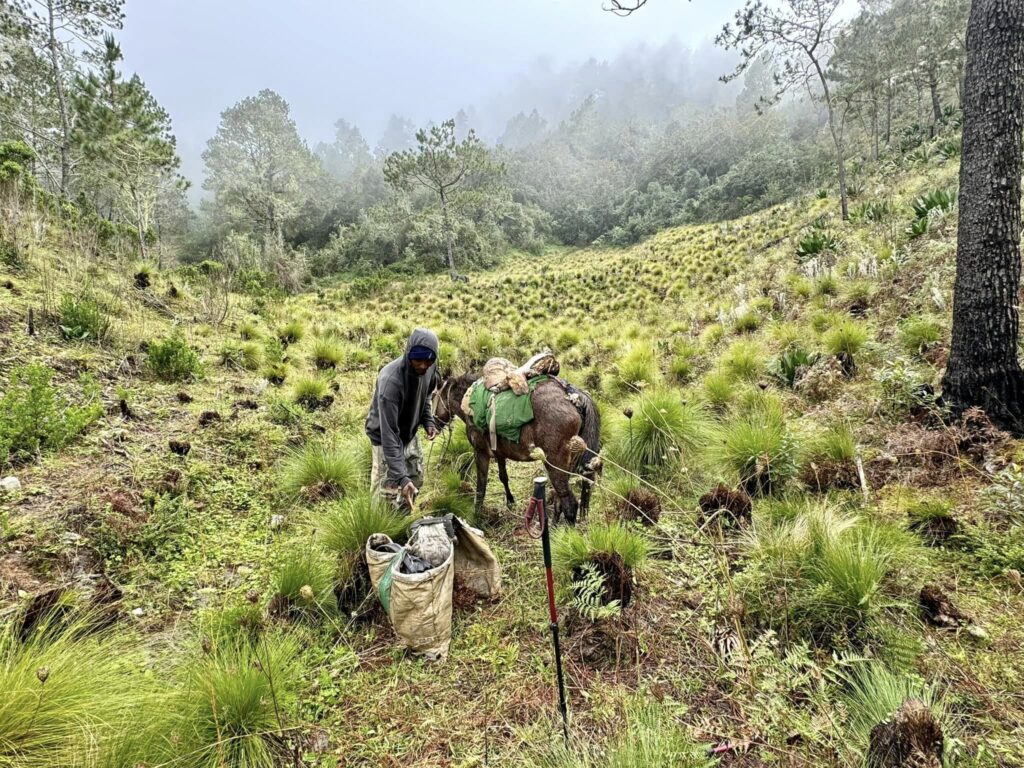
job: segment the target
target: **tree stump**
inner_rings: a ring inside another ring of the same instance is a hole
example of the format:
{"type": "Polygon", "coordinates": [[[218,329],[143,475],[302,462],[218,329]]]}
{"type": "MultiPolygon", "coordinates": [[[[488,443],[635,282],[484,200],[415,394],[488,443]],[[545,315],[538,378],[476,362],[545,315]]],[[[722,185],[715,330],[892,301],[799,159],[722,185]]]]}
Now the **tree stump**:
{"type": "Polygon", "coordinates": [[[941,768],[943,752],[943,733],[931,710],[920,699],[908,698],[890,719],[875,726],[871,731],[867,761],[868,768],[941,768]]]}

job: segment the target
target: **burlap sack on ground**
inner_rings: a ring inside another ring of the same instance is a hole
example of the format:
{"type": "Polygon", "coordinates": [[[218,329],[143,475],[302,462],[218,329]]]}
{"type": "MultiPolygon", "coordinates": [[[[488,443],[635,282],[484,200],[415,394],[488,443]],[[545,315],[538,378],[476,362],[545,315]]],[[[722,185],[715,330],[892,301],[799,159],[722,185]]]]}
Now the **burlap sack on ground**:
{"type": "Polygon", "coordinates": [[[501,592],[501,567],[486,541],[482,531],[472,527],[461,518],[455,517],[453,522],[456,536],[454,563],[455,573],[467,588],[484,597],[497,597],[501,592]]]}
{"type": "MultiPolygon", "coordinates": [[[[404,574],[398,569],[407,548],[397,553],[377,551],[376,547],[391,544],[391,539],[383,534],[373,534],[366,540],[365,555],[372,585],[388,615],[401,645],[414,653],[438,660],[447,657],[451,636],[453,583],[456,573],[467,588],[484,597],[497,597],[501,592],[501,567],[486,541],[482,532],[455,516],[451,521],[456,538],[455,544],[449,550],[447,558],[438,566],[420,574],[404,574]]],[[[437,524],[429,526],[430,531],[444,523],[439,518],[437,524]]]]}
{"type": "Polygon", "coordinates": [[[365,552],[372,584],[386,610],[401,646],[416,654],[435,660],[443,660],[448,654],[451,636],[454,546],[450,550],[447,558],[442,564],[423,573],[413,574],[401,573],[398,567],[404,553],[376,552],[372,545],[388,539],[375,533],[368,539],[365,552]]]}

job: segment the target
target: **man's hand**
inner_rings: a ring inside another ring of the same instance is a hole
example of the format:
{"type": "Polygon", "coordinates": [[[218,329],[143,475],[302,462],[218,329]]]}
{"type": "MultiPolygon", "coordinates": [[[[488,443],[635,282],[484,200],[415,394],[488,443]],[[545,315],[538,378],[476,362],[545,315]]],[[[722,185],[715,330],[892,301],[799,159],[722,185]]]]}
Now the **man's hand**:
{"type": "Polygon", "coordinates": [[[432,441],[438,436],[438,431],[435,427],[431,426],[426,429],[427,440],[432,441]]]}
{"type": "Polygon", "coordinates": [[[412,481],[408,481],[401,489],[401,493],[402,497],[410,509],[412,507],[414,500],[419,491],[418,489],[412,481]]]}

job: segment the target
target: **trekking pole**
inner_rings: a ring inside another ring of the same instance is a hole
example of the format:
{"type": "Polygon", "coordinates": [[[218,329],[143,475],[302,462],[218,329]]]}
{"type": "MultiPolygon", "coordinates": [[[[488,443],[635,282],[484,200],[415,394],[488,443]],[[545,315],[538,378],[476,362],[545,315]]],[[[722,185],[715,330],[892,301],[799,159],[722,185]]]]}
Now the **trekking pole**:
{"type": "Polygon", "coordinates": [[[526,516],[528,533],[535,515],[539,515],[541,527],[541,538],[546,577],[550,625],[552,636],[559,697],[559,709],[562,717],[564,738],[567,746],[569,742],[567,710],[560,648],[558,618],[555,600],[550,541],[548,521],[545,508],[545,489],[548,478],[542,476],[534,478],[534,488],[526,516]]]}

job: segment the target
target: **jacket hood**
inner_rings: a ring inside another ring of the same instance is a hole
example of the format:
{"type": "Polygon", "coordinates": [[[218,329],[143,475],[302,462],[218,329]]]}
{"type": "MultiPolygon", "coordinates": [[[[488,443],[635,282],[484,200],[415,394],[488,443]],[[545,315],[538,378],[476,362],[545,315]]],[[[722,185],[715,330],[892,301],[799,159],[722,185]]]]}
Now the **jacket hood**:
{"type": "Polygon", "coordinates": [[[414,346],[423,346],[430,349],[434,352],[435,360],[439,353],[439,344],[437,335],[432,330],[424,328],[416,328],[410,335],[405,351],[406,357],[414,346]]]}

